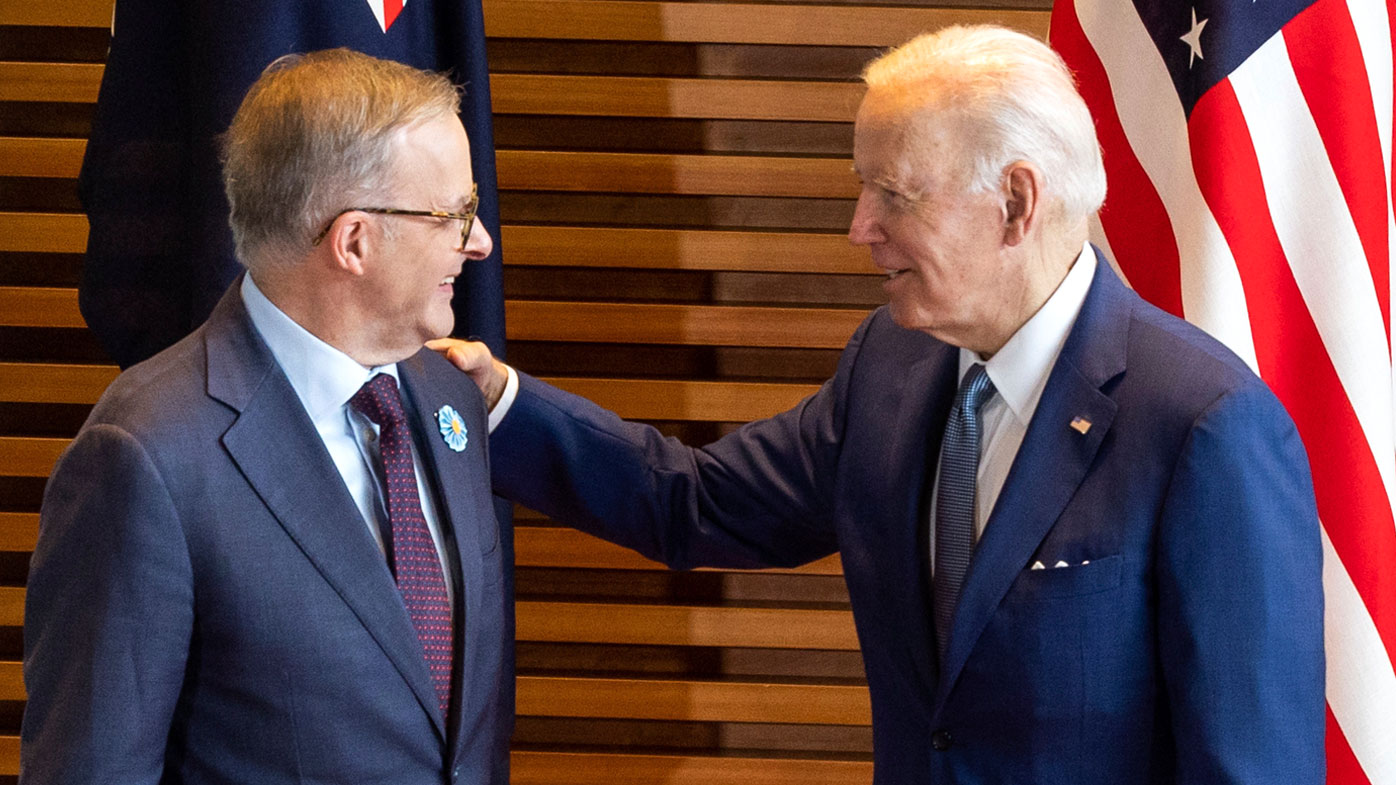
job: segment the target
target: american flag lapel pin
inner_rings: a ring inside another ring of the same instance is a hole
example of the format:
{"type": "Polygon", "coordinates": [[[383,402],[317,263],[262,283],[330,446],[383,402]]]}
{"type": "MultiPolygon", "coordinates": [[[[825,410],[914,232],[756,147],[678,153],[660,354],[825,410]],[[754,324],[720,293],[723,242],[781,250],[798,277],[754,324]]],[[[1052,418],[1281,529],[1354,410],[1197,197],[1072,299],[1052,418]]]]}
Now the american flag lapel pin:
{"type": "Polygon", "coordinates": [[[1083,435],[1087,433],[1092,426],[1091,421],[1080,416],[1077,416],[1071,421],[1070,426],[1072,429],[1083,435]]]}

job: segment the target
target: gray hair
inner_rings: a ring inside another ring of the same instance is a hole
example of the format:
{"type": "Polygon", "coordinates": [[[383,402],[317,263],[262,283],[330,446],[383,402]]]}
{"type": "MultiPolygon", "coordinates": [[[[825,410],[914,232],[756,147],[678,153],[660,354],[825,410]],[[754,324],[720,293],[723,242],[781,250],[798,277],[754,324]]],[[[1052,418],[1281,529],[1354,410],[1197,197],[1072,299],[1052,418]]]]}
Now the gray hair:
{"type": "Polygon", "coordinates": [[[393,133],[410,125],[459,113],[460,91],[447,77],[341,48],[279,58],[267,67],[245,97],[223,139],[223,179],[238,258],[249,268],[302,257],[321,228],[339,211],[365,200],[377,200],[392,183],[393,133]]]}
{"type": "Polygon", "coordinates": [[[1104,168],[1092,118],[1063,60],[1045,44],[1024,34],[996,26],[952,26],[917,37],[870,63],[862,75],[870,89],[899,91],[914,104],[933,108],[950,124],[967,162],[969,188],[983,192],[999,188],[1005,168],[1015,161],[1030,161],[1043,172],[1049,199],[1056,199],[1061,218],[1074,225],[1099,209],[1107,192],[1104,168]]]}

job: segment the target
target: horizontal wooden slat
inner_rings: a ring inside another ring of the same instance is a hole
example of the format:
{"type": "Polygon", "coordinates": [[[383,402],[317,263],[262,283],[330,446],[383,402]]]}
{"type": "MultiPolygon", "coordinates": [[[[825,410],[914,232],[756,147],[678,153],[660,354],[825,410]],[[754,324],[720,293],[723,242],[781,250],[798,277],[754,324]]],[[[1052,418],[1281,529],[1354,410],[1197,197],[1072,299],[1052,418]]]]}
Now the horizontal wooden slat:
{"type": "Polygon", "coordinates": [[[0,512],[0,552],[32,552],[35,546],[37,535],[39,517],[37,513],[9,512],[0,512]]]}
{"type": "Polygon", "coordinates": [[[572,39],[879,47],[896,46],[919,33],[953,24],[1001,24],[1046,39],[1049,13],[1045,11],[827,6],[807,4],[771,5],[737,3],[667,2],[638,2],[634,0],[484,0],[486,32],[490,37],[517,38],[572,39]]]}
{"type": "MultiPolygon", "coordinates": [[[[484,0],[486,34],[492,37],[739,43],[881,47],[897,45],[915,33],[952,24],[992,23],[1008,26],[1045,38],[1049,13],[1042,11],[905,8],[851,8],[846,6],[734,4],[600,0],[484,0]]],[[[106,28],[112,23],[112,0],[71,0],[61,3],[8,2],[0,5],[0,25],[106,28]]]]}
{"type": "MultiPolygon", "coordinates": [[[[609,192],[825,198],[857,198],[858,184],[847,159],[762,156],[694,155],[512,150],[497,151],[500,187],[505,189],[581,192],[609,192]]],[[[85,140],[19,137],[0,140],[0,174],[12,176],[71,178],[77,176],[85,147],[85,140]]],[[[22,238],[4,239],[6,245],[18,243],[22,238]]]]}
{"type": "Polygon", "coordinates": [[[619,413],[627,419],[742,422],[772,415],[788,409],[818,389],[817,385],[794,384],[576,378],[563,377],[547,379],[562,389],[592,400],[619,413]]]}
{"type": "Polygon", "coordinates": [[[612,754],[515,750],[511,754],[511,785],[656,785],[713,785],[717,783],[741,783],[745,785],[854,785],[871,782],[872,762],[865,761],[805,759],[612,754]]]}
{"type": "Polygon", "coordinates": [[[21,701],[27,698],[23,682],[22,669],[22,663],[17,661],[0,661],[0,701],[21,701]]]}
{"type": "MultiPolygon", "coordinates": [[[[714,382],[556,377],[547,381],[617,411],[627,418],[690,421],[744,421],[766,416],[785,410],[816,390],[817,385],[772,383],[714,382]]],[[[0,402],[93,404],[118,373],[116,366],[96,365],[0,362],[0,402]]]]}
{"type": "Polygon", "coordinates": [[[867,312],[853,309],[633,304],[514,300],[506,302],[507,338],[517,340],[810,348],[842,348],[867,312]]]}
{"type": "MultiPolygon", "coordinates": [[[[872,781],[872,762],[822,759],[729,757],[584,753],[515,750],[511,752],[511,785],[626,785],[708,785],[739,782],[745,785],[853,785],[872,781]]],[[[0,776],[16,776],[19,771],[20,741],[17,735],[0,736],[0,776]]]]}
{"type": "Polygon", "coordinates": [[[492,74],[491,95],[495,114],[542,114],[840,122],[852,122],[865,88],[861,83],[640,77],[584,76],[543,74],[492,74]]]}
{"type": "Polygon", "coordinates": [[[19,774],[20,740],[18,736],[5,735],[0,737],[0,775],[15,776],[19,774]]]}
{"type": "Polygon", "coordinates": [[[91,404],[97,401],[103,391],[120,371],[116,366],[94,365],[29,363],[0,362],[0,402],[91,404]]]}
{"type": "MultiPolygon", "coordinates": [[[[517,685],[517,714],[527,716],[579,717],[716,722],[744,722],[841,725],[869,725],[871,720],[868,692],[865,686],[714,682],[706,681],[520,676],[517,685]]],[[[5,695],[5,685],[0,681],[0,699],[5,695]]],[[[7,674],[0,663],[0,680],[7,674]]]]}
{"type": "MultiPolygon", "coordinates": [[[[490,82],[494,112],[500,114],[541,114],[851,122],[864,90],[862,83],[615,76],[584,76],[541,74],[492,74],[490,82]]],[[[45,63],[10,63],[0,70],[0,96],[3,100],[90,103],[96,100],[104,66],[89,64],[45,63]]]]}
{"type": "MultiPolygon", "coordinates": [[[[520,715],[721,722],[756,722],[793,724],[870,725],[867,687],[850,685],[721,682],[680,680],[520,676],[517,680],[517,710],[520,715]]],[[[22,701],[27,698],[20,661],[0,661],[0,701],[22,701]]]]}
{"type": "Polygon", "coordinates": [[[112,18],[113,0],[65,0],[65,2],[0,2],[0,25],[72,27],[109,27],[112,18]]]}
{"type": "MultiPolygon", "coordinates": [[[[851,611],[798,609],[554,602],[521,600],[516,603],[518,640],[544,642],[599,643],[675,646],[730,647],[787,649],[858,650],[851,611]]],[[[19,626],[23,624],[24,588],[0,587],[0,626],[19,626]]]]}
{"type": "Polygon", "coordinates": [[[39,102],[95,103],[105,66],[96,64],[0,61],[0,101],[39,102]]]}
{"type": "MultiPolygon", "coordinates": [[[[629,550],[575,530],[564,528],[532,526],[516,526],[515,531],[515,564],[522,567],[560,567],[620,570],[664,570],[665,566],[629,550]]],[[[791,569],[772,569],[765,572],[833,576],[842,575],[841,560],[836,554],[809,564],[791,569]]]]}
{"type": "MultiPolygon", "coordinates": [[[[517,526],[515,530],[515,564],[522,567],[575,568],[617,570],[666,570],[663,564],[648,559],[635,552],[572,529],[540,526],[517,526]]],[[[36,542],[39,520],[38,513],[0,512],[0,552],[32,552],[36,542]]],[[[841,562],[837,554],[800,567],[789,569],[772,569],[765,572],[833,576],[842,575],[841,562]]],[[[516,521],[524,519],[516,515],[516,521]]]]}
{"type": "Polygon", "coordinates": [[[72,213],[2,212],[0,216],[0,252],[49,253],[81,253],[85,251],[88,227],[85,215],[72,213]]]}
{"type": "MultiPolygon", "coordinates": [[[[716,783],[742,783],[746,785],[854,785],[871,781],[872,762],[822,759],[644,755],[534,751],[511,751],[511,785],[628,785],[712,785],[716,783]]],[[[0,776],[16,776],[19,771],[20,741],[18,736],[0,736],[0,776]]]]}
{"type": "Polygon", "coordinates": [[[72,288],[42,287],[0,287],[0,326],[71,328],[81,328],[87,326],[78,308],[77,290],[72,288]]]}
{"type": "Polygon", "coordinates": [[[551,226],[504,226],[501,230],[506,265],[530,265],[604,267],[852,274],[875,273],[866,248],[852,246],[845,235],[765,232],[606,228],[551,226]]]}
{"type": "Polygon", "coordinates": [[[47,477],[51,472],[54,464],[63,450],[68,446],[69,439],[41,437],[0,437],[0,476],[9,477],[47,477]]]}
{"type": "MultiPolygon", "coordinates": [[[[662,570],[666,567],[629,550],[575,530],[565,528],[534,526],[517,526],[515,530],[515,564],[520,567],[579,568],[617,570],[662,570]]],[[[38,513],[0,512],[0,552],[32,552],[36,542],[39,520],[38,513]]],[[[773,569],[766,572],[834,576],[842,574],[841,562],[837,554],[800,567],[791,569],[773,569]]],[[[516,515],[516,521],[524,519],[516,515]]]]}
{"type": "MultiPolygon", "coordinates": [[[[841,348],[866,314],[864,310],[852,309],[601,303],[515,300],[506,301],[507,338],[514,340],[530,340],[810,348],[841,348]]],[[[36,287],[0,287],[0,326],[84,327],[75,289],[36,287]]]]}
{"type": "Polygon", "coordinates": [[[584,192],[588,191],[830,198],[857,198],[859,186],[848,159],[713,155],[699,155],[503,150],[496,152],[500,188],[584,192]]]}
{"type": "MultiPolygon", "coordinates": [[[[789,272],[839,274],[874,274],[866,249],[850,245],[845,235],[836,234],[506,225],[501,228],[506,265],[602,267],[760,272],[789,272]]],[[[43,253],[84,253],[88,230],[86,218],[80,214],[17,212],[0,214],[0,251],[43,253]]]]}
{"type": "Polygon", "coordinates": [[[717,607],[518,601],[517,606],[517,639],[527,641],[685,646],[851,650],[859,649],[850,611],[717,607]]]}
{"type": "Polygon", "coordinates": [[[22,626],[23,622],[26,590],[20,587],[7,587],[0,587],[0,627],[15,627],[22,626]]]}
{"type": "Polygon", "coordinates": [[[22,137],[0,137],[0,177],[76,178],[80,170],[86,142],[80,139],[22,137]]]}

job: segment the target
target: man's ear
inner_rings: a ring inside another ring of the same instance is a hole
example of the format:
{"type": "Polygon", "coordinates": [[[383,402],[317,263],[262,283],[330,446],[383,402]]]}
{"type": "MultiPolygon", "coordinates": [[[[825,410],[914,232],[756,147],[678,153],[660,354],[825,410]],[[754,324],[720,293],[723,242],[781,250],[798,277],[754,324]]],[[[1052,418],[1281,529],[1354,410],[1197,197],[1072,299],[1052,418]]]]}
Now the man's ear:
{"type": "Polygon", "coordinates": [[[1025,161],[1017,161],[1005,168],[1003,180],[1004,214],[1004,245],[1015,246],[1023,242],[1035,229],[1042,219],[1044,178],[1040,170],[1034,165],[1025,161]]]}
{"type": "Polygon", "coordinates": [[[324,244],[329,252],[329,263],[337,269],[354,276],[362,276],[366,270],[365,260],[374,240],[371,236],[369,219],[366,213],[352,211],[343,214],[336,219],[325,239],[324,244]]]}

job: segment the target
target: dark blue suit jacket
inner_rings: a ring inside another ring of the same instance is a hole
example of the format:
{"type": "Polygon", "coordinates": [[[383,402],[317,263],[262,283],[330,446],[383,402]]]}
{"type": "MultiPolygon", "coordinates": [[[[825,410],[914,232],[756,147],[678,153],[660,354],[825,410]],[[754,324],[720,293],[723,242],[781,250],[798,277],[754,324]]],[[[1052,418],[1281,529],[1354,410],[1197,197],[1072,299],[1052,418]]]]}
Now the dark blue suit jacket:
{"type": "Polygon", "coordinates": [[[495,492],[673,565],[790,566],[840,551],[871,690],[877,783],[1123,785],[1155,783],[1320,785],[1324,776],[1324,682],[1320,538],[1306,456],[1291,421],[1265,385],[1230,352],[1195,328],[1140,301],[1101,260],[1088,297],[1056,364],[971,564],[943,663],[936,660],[924,528],[928,481],[956,384],[958,349],[895,325],[884,308],[871,314],[846,346],[835,377],[791,411],[753,423],[701,450],[691,449],[525,376],[515,405],[492,437],[495,492]],[[1092,423],[1084,434],[1070,426],[1078,416],[1092,423]]]}
{"type": "Polygon", "coordinates": [[[476,387],[438,356],[426,351],[399,364],[405,403],[415,412],[418,449],[435,482],[444,529],[456,554],[457,665],[450,723],[444,725],[416,634],[381,552],[288,381],[248,319],[235,283],[206,324],[186,340],[123,374],[112,384],[54,471],[45,496],[27,596],[24,671],[29,700],[23,722],[21,783],[176,783],[508,783],[507,741],[513,724],[512,536],[496,522],[489,489],[485,411],[476,387]],[[437,434],[435,411],[446,403],[459,410],[469,430],[466,450],[452,453],[437,434]]]}

